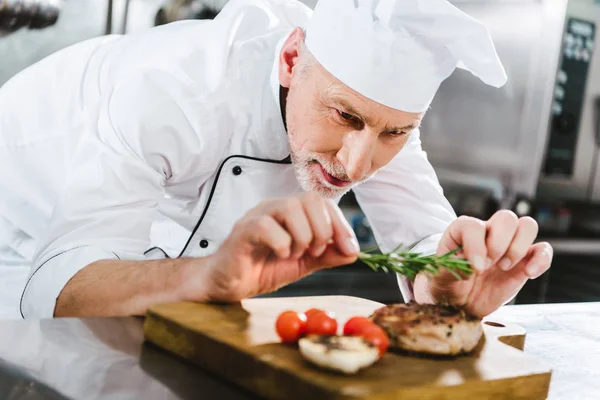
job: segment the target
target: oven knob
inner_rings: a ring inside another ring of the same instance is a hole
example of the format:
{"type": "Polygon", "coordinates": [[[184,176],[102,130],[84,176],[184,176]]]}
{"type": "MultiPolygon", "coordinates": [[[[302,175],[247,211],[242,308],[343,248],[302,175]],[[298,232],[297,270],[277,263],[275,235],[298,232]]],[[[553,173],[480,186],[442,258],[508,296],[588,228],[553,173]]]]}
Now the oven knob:
{"type": "Polygon", "coordinates": [[[573,132],[575,125],[575,120],[572,114],[568,113],[564,113],[555,118],[555,126],[557,130],[561,133],[565,135],[571,134],[573,132]]]}

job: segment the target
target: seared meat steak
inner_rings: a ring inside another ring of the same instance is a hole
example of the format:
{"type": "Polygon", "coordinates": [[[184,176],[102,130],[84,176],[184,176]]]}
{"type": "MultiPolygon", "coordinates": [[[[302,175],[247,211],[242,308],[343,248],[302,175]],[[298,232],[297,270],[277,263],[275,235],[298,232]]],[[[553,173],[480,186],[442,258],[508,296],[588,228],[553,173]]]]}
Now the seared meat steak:
{"type": "Polygon", "coordinates": [[[455,355],[471,352],[480,341],[483,331],[480,319],[469,314],[458,308],[442,305],[423,305],[411,302],[407,304],[394,304],[382,307],[374,312],[370,318],[385,330],[390,340],[390,349],[434,355],[455,355]]]}

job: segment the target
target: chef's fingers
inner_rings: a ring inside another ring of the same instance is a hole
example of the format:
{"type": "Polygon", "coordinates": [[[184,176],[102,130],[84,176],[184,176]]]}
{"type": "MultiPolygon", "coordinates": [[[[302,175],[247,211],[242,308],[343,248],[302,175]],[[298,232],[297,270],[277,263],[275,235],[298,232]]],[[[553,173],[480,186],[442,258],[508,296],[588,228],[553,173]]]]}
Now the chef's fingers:
{"type": "Polygon", "coordinates": [[[297,259],[301,257],[308,248],[313,239],[313,233],[301,199],[295,196],[278,200],[271,208],[268,212],[288,231],[292,238],[292,248],[291,257],[297,259]]]}
{"type": "Polygon", "coordinates": [[[514,237],[508,249],[504,255],[496,264],[502,271],[508,271],[512,268],[526,256],[538,233],[538,225],[535,220],[529,217],[524,217],[518,220],[518,227],[514,237]]]}
{"type": "Polygon", "coordinates": [[[550,268],[553,257],[553,250],[550,244],[545,242],[541,242],[530,247],[527,257],[517,266],[528,279],[536,279],[546,272],[550,268]]]}
{"type": "Polygon", "coordinates": [[[440,244],[440,249],[448,248],[448,251],[454,250],[451,245],[462,246],[462,251],[467,260],[473,265],[476,270],[483,271],[490,265],[486,265],[487,252],[486,241],[486,226],[484,222],[475,218],[467,216],[461,216],[451,223],[443,235],[440,244]]]}
{"type": "Polygon", "coordinates": [[[322,255],[326,249],[330,239],[332,239],[333,235],[332,218],[329,210],[326,204],[326,200],[322,198],[319,194],[312,192],[308,192],[301,197],[302,203],[310,224],[313,236],[312,242],[310,245],[310,254],[314,257],[318,257],[322,255]]]}
{"type": "Polygon", "coordinates": [[[284,259],[290,257],[291,252],[292,238],[290,234],[271,216],[266,215],[251,218],[246,221],[245,232],[246,236],[253,245],[262,245],[270,249],[280,258],[284,259]]]}
{"type": "Polygon", "coordinates": [[[487,228],[487,239],[486,237],[487,256],[491,265],[495,265],[505,254],[508,250],[515,236],[519,224],[517,215],[513,212],[508,210],[502,210],[497,212],[486,222],[487,228]]]}
{"type": "Polygon", "coordinates": [[[335,246],[327,246],[323,254],[319,257],[314,257],[310,256],[307,265],[308,270],[311,272],[318,270],[334,267],[342,266],[351,264],[357,261],[357,255],[349,256],[343,253],[335,246]]]}
{"type": "Polygon", "coordinates": [[[339,207],[330,200],[326,200],[325,202],[329,210],[332,221],[333,235],[333,241],[340,251],[342,253],[348,256],[357,256],[360,250],[360,248],[354,232],[347,221],[339,207]]]}

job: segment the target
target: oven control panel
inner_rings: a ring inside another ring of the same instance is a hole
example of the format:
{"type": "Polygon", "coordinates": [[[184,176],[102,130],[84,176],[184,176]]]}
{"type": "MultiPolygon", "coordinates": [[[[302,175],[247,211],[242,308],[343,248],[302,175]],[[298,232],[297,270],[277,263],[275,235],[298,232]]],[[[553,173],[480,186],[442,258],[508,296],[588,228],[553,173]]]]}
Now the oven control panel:
{"type": "Polygon", "coordinates": [[[550,177],[571,177],[573,173],[579,128],[590,64],[595,47],[595,38],[596,28],[595,23],[571,17],[567,22],[565,32],[563,36],[562,56],[556,82],[551,117],[550,131],[543,169],[546,175],[550,177]]]}

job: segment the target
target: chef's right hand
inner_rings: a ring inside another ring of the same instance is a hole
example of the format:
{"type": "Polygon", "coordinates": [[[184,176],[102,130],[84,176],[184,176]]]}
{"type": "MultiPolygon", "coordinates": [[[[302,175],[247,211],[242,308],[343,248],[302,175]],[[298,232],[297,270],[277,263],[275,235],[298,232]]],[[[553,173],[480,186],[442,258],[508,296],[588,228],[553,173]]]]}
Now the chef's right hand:
{"type": "Polygon", "coordinates": [[[186,298],[193,301],[232,302],[274,291],[320,269],[350,264],[356,261],[360,249],[354,233],[337,205],[315,193],[304,193],[293,197],[263,201],[236,223],[230,235],[214,255],[208,256],[207,265],[197,267],[202,269],[202,273],[192,274],[186,283],[186,298]]]}

